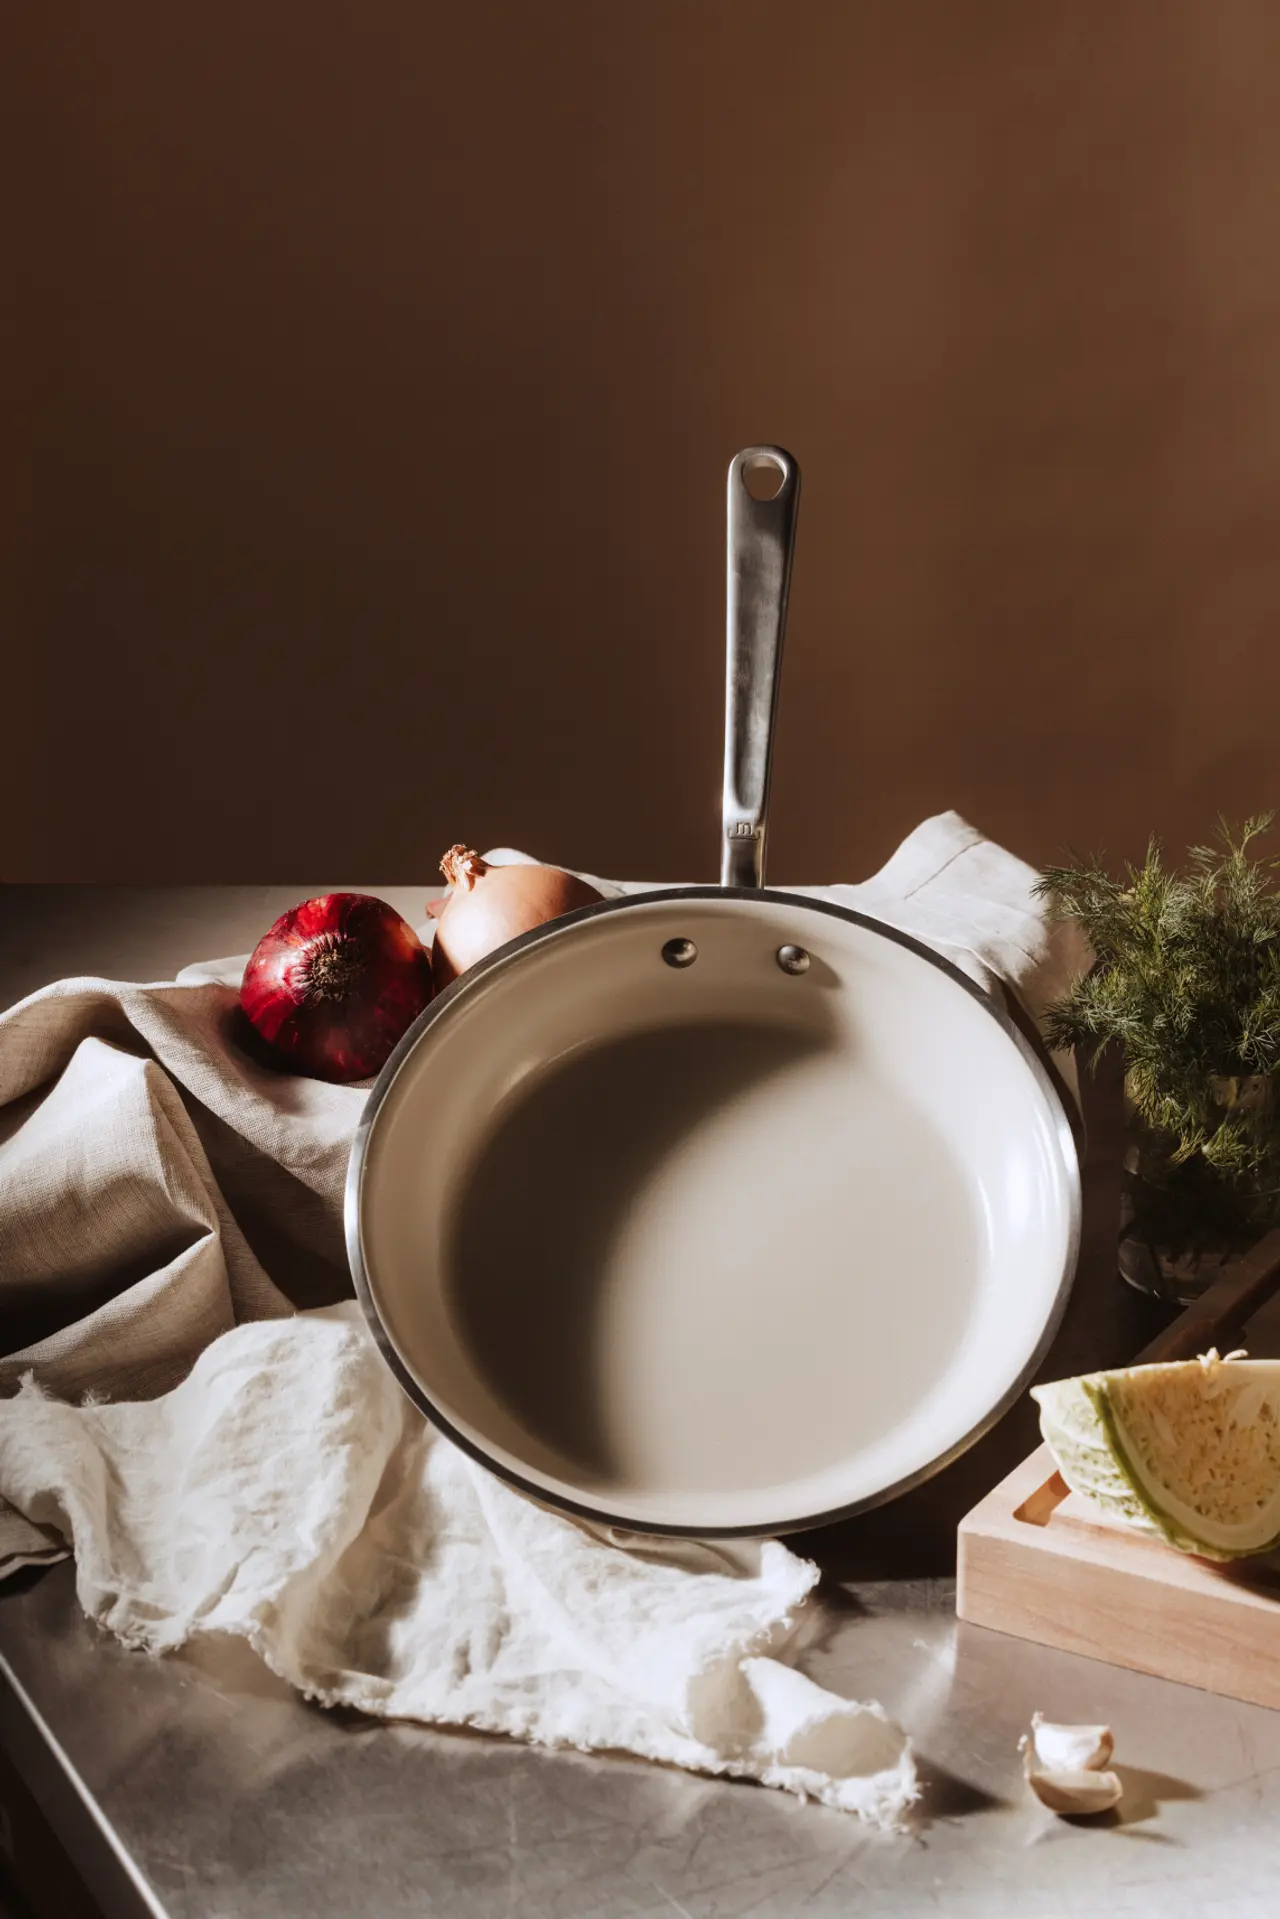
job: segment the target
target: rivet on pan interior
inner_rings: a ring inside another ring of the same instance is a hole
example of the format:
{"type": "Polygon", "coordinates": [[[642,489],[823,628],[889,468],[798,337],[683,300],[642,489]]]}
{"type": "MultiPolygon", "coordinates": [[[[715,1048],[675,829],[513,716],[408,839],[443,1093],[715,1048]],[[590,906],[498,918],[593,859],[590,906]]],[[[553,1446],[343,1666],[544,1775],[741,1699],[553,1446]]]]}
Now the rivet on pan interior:
{"type": "Polygon", "coordinates": [[[687,967],[695,961],[698,955],[698,949],[691,939],[678,937],[668,940],[662,947],[661,954],[664,961],[670,966],[677,969],[687,967]]]}
{"type": "Polygon", "coordinates": [[[798,975],[808,971],[811,962],[810,955],[803,947],[792,944],[784,944],[777,950],[776,957],[779,967],[788,974],[798,975]]]}

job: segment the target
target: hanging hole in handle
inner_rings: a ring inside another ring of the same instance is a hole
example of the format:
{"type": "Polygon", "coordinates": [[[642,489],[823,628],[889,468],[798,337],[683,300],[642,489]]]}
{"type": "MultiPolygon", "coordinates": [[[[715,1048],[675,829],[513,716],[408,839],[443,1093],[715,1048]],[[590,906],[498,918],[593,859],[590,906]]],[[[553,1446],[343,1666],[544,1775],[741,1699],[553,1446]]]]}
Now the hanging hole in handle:
{"type": "Polygon", "coordinates": [[[785,467],[775,458],[764,455],[757,455],[743,463],[742,476],[744,487],[752,499],[763,502],[771,501],[781,492],[787,476],[785,467]]]}

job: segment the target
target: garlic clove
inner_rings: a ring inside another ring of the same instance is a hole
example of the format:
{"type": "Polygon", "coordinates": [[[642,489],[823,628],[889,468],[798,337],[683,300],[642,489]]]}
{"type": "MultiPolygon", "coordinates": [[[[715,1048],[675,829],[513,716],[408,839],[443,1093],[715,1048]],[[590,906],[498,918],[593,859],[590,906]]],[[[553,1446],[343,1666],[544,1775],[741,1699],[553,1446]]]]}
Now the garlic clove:
{"type": "Polygon", "coordinates": [[[1110,1810],[1119,1802],[1123,1794],[1122,1782],[1115,1772],[1080,1768],[1048,1771],[1028,1766],[1027,1773],[1028,1784],[1042,1804],[1055,1813],[1065,1815],[1088,1815],[1110,1810]]]}
{"type": "Polygon", "coordinates": [[[1065,1725],[1046,1722],[1038,1711],[1032,1718],[1031,1741],[1040,1769],[1048,1771],[1100,1770],[1106,1766],[1114,1751],[1114,1737],[1109,1727],[1098,1725],[1065,1725]]]}
{"type": "Polygon", "coordinates": [[[1032,1717],[1030,1731],[1019,1740],[1027,1783],[1038,1799],[1051,1811],[1067,1816],[1096,1814],[1112,1809],[1123,1796],[1123,1784],[1117,1773],[1104,1770],[1115,1748],[1111,1728],[1098,1725],[1072,1726],[1047,1722],[1038,1711],[1032,1717]]]}

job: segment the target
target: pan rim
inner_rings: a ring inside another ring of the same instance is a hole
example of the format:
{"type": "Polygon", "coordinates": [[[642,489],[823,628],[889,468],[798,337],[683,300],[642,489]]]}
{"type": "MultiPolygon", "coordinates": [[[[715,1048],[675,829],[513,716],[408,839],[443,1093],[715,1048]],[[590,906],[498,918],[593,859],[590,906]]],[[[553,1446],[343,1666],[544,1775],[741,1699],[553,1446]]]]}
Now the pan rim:
{"type": "Polygon", "coordinates": [[[344,1190],[344,1231],[352,1281],[367,1325],[384,1360],[408,1398],[433,1425],[478,1464],[542,1506],[615,1531],[648,1536],[704,1539],[773,1537],[825,1527],[875,1509],[929,1481],[978,1443],[1021,1398],[1050,1348],[1063,1319],[1078,1265],[1082,1209],[1080,1158],[1075,1131],[1055,1080],[1010,1013],[959,967],[925,943],[889,923],[835,902],[779,889],[690,885],[649,889],[600,900],[524,933],[477,961],[430,1002],[399,1041],[370,1090],[352,1144],[344,1190]],[[373,1128],[398,1076],[435,1024],[494,972],[509,966],[526,950],[565,936],[577,925],[633,907],[694,899],[773,904],[822,914],[886,938],[938,969],[984,1008],[1019,1054],[1044,1100],[1066,1179],[1068,1218],[1062,1269],[1041,1335],[1020,1372],[988,1413],[937,1457],[881,1490],[827,1510],[768,1522],[727,1525],[669,1524],[612,1513],[605,1505],[556,1493],[498,1460],[450,1420],[406,1366],[383,1323],[373,1291],[363,1241],[363,1185],[373,1128]]]}

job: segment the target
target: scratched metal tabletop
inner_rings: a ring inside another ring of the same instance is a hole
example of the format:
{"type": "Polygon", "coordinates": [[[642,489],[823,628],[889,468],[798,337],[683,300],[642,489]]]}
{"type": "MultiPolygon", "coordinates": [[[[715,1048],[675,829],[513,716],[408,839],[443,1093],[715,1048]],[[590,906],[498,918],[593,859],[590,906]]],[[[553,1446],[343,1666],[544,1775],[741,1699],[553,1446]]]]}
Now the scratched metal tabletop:
{"type": "MultiPolygon", "coordinates": [[[[207,1640],[163,1661],[128,1652],[87,1626],[76,1603],[72,1565],[20,1575],[0,1591],[0,1738],[107,1914],[194,1919],[352,1919],[353,1914],[590,1919],[677,1913],[689,1919],[791,1919],[791,1915],[1051,1919],[1083,1914],[1196,1913],[1207,1919],[1259,1919],[1276,1911],[1274,1833],[1280,1818],[1280,1715],[956,1624],[951,1578],[957,1517],[1032,1445],[1032,1409],[1024,1404],[949,1472],[883,1511],[795,1543],[822,1563],[834,1630],[811,1666],[818,1680],[852,1696],[877,1698],[913,1732],[925,1788],[919,1821],[907,1838],[882,1838],[844,1816],[757,1788],[702,1779],[624,1759],[538,1752],[506,1741],[325,1712],[300,1700],[241,1644],[207,1640]],[[1055,1820],[1025,1794],[1016,1742],[1036,1708],[1051,1718],[1111,1723],[1127,1791],[1119,1815],[1087,1823],[1055,1820]]],[[[0,888],[0,1004],[68,972],[162,978],[191,959],[245,950],[280,909],[320,886],[190,889],[0,888]]],[[[1158,1322],[1114,1277],[1115,1139],[1111,1108],[1094,1096],[1081,1276],[1045,1376],[1129,1358],[1158,1322]]],[[[423,890],[370,885],[415,921],[423,890]]]]}

